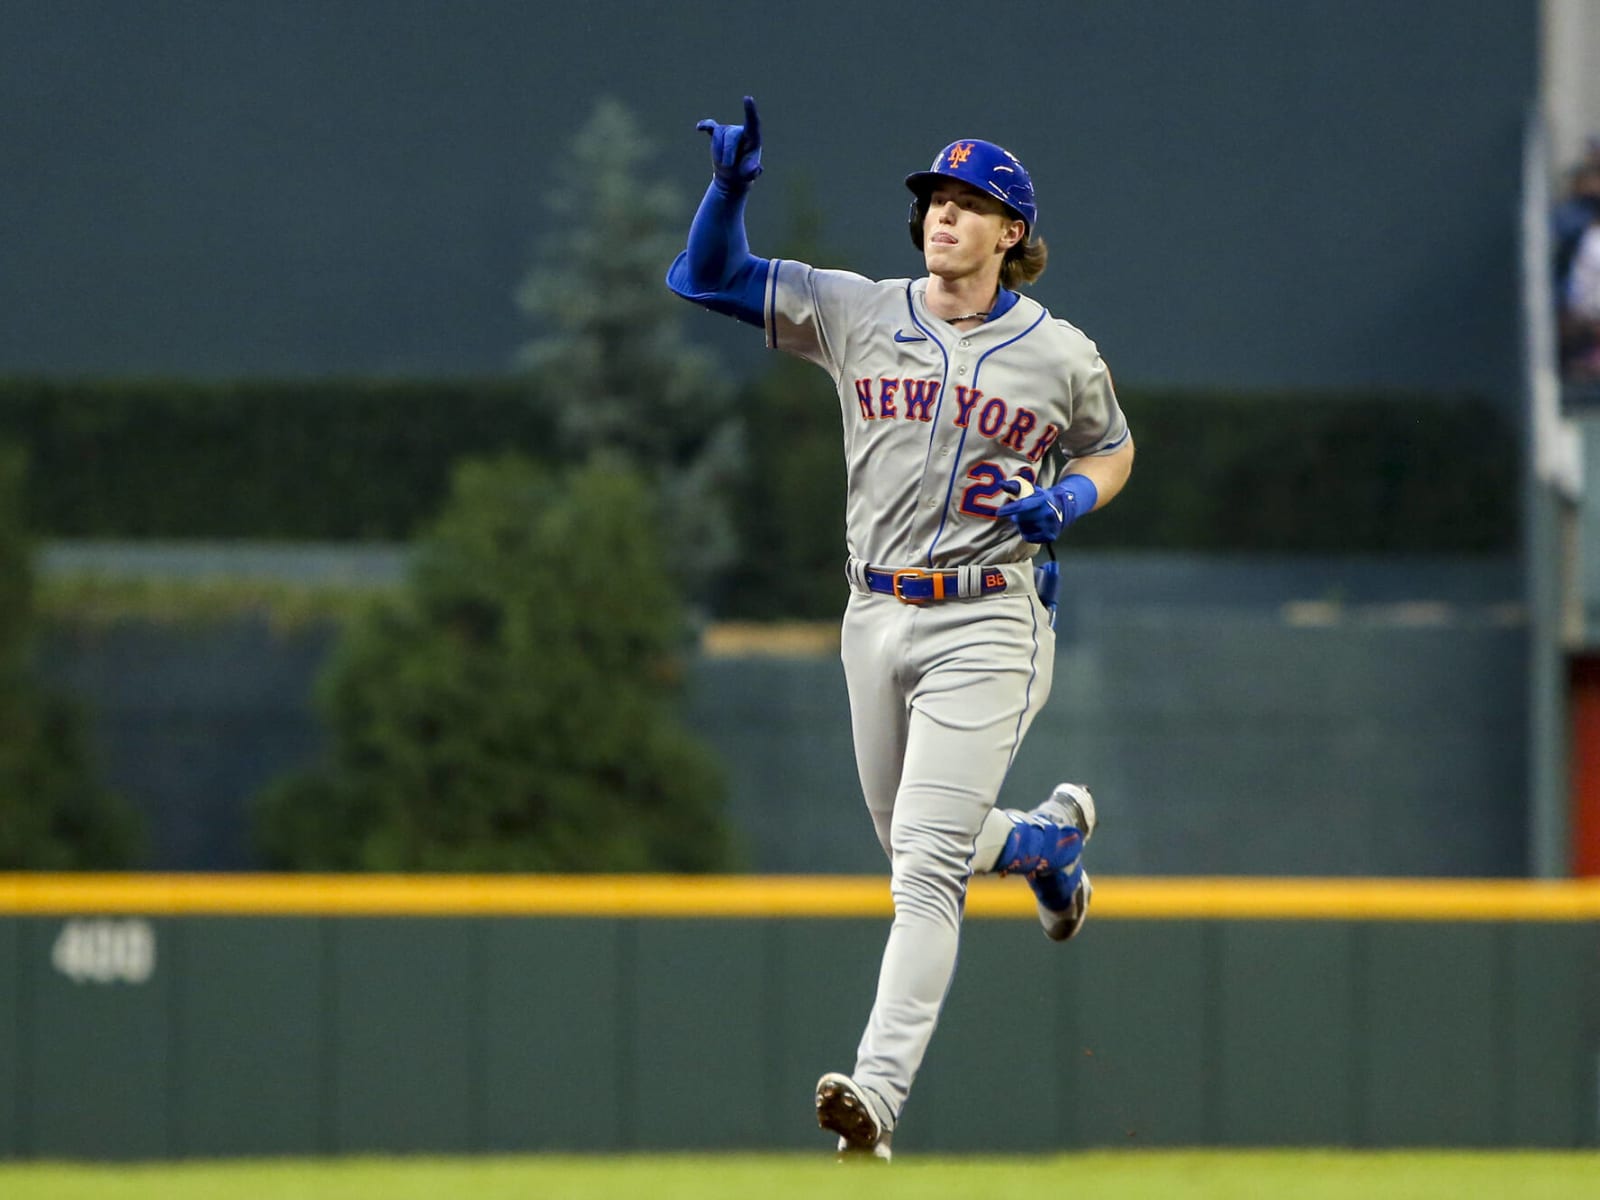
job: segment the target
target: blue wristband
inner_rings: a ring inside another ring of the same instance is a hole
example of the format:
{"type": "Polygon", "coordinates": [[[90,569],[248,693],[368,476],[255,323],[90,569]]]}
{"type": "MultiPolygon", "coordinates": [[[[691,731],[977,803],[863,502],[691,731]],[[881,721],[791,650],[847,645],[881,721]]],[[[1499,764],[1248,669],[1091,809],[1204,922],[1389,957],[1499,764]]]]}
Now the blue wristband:
{"type": "Polygon", "coordinates": [[[1098,503],[1098,490],[1091,478],[1080,474],[1068,474],[1049,490],[1058,497],[1063,514],[1063,529],[1077,519],[1094,510],[1098,503]]]}

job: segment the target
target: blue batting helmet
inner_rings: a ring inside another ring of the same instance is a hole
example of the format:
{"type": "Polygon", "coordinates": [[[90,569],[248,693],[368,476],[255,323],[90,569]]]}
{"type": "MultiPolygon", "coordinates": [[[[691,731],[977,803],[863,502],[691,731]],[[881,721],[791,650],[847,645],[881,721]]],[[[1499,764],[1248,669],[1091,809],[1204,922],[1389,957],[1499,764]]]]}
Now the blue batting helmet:
{"type": "Polygon", "coordinates": [[[928,170],[906,176],[905,184],[915,195],[908,216],[912,239],[918,249],[922,248],[922,226],[928,197],[938,180],[949,179],[964,183],[996,198],[1025,223],[1024,242],[1031,238],[1036,224],[1037,212],[1031,178],[1021,162],[1008,151],[994,143],[978,139],[961,139],[942,149],[928,170]]]}

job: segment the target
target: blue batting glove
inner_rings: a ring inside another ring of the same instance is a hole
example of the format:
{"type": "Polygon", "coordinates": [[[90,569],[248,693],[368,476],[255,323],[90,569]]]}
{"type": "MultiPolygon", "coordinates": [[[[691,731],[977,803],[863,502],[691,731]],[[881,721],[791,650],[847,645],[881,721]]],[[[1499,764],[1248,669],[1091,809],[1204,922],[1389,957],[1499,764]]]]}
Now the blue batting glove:
{"type": "Polygon", "coordinates": [[[711,139],[711,156],[715,178],[725,191],[736,193],[744,190],[762,172],[760,123],[754,99],[747,95],[744,99],[745,121],[743,125],[724,125],[708,118],[698,122],[696,128],[709,134],[711,139]]]}
{"type": "MultiPolygon", "coordinates": [[[[1062,531],[1080,517],[1093,509],[1098,501],[1098,491],[1091,479],[1072,473],[1050,488],[1036,490],[1026,497],[1008,502],[997,509],[997,516],[1011,519],[1026,542],[1033,543],[1047,543],[1055,541],[1062,531]]],[[[1019,481],[1007,480],[1001,488],[1014,496],[1022,490],[1019,481]]]]}

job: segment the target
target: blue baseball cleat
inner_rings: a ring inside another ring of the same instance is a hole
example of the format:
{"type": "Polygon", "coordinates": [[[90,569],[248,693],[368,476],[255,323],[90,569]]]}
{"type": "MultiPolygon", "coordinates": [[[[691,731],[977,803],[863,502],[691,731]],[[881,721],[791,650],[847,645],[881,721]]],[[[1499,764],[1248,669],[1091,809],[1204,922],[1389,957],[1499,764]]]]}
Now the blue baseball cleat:
{"type": "Polygon", "coordinates": [[[1006,812],[1016,826],[1004,845],[995,868],[1000,874],[1023,873],[1035,894],[1039,917],[1046,936],[1055,941],[1065,941],[1076,935],[1085,922],[1093,888],[1081,861],[1081,850],[1096,828],[1097,818],[1092,794],[1082,784],[1059,783],[1048,799],[1028,813],[1006,812]]]}

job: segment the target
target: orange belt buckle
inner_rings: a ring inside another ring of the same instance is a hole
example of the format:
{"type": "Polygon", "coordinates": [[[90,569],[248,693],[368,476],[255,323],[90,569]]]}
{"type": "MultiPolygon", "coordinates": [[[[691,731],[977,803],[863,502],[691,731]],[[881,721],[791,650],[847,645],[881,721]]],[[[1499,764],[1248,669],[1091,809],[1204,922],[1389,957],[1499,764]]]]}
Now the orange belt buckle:
{"type": "Polygon", "coordinates": [[[903,603],[915,605],[925,603],[931,600],[944,600],[946,596],[945,586],[946,574],[942,571],[932,571],[916,568],[895,570],[892,574],[892,593],[896,599],[903,603]],[[933,590],[931,596],[924,598],[916,598],[905,595],[902,589],[902,580],[907,578],[916,579],[931,578],[933,590]]]}

